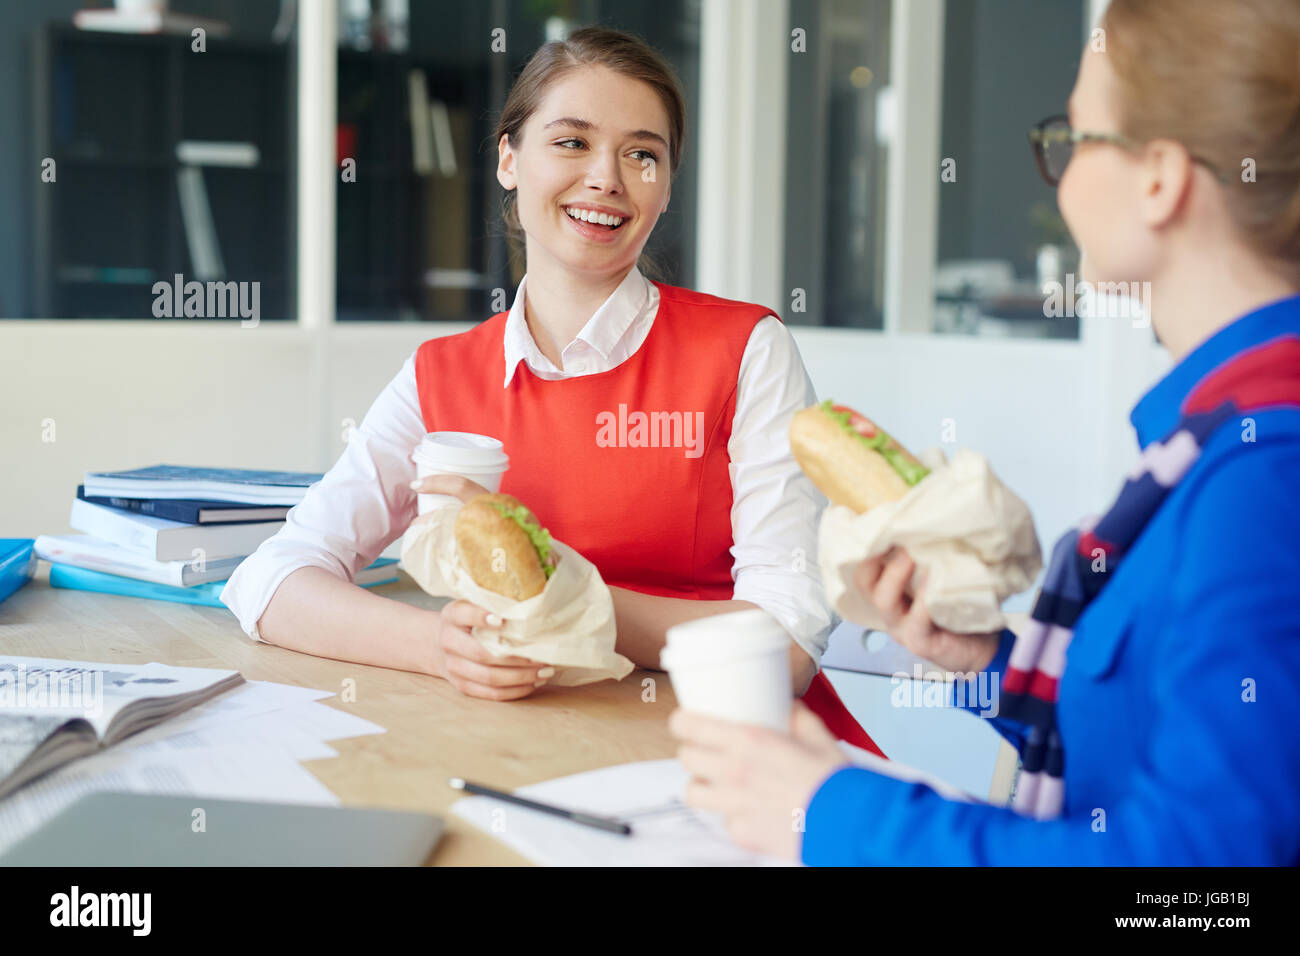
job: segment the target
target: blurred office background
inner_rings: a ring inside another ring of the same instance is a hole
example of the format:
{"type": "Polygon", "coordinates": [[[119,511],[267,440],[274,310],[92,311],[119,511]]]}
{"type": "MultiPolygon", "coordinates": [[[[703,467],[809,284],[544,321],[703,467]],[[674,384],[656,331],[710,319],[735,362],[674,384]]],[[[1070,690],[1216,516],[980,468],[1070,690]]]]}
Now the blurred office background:
{"type": "Polygon", "coordinates": [[[667,282],[770,305],[792,327],[820,395],[862,407],[913,446],[976,447],[1032,505],[1045,546],[1080,514],[1105,504],[1133,454],[1126,409],[1163,366],[1149,332],[1118,321],[1047,316],[1041,284],[1077,268],[1077,255],[1025,142],[1029,125],[1064,108],[1083,46],[1105,0],[298,0],[171,0],[177,32],[153,34],[82,29],[76,13],[111,3],[34,0],[0,6],[0,325],[0,533],[18,537],[65,530],[69,495],[84,471],[167,462],[324,471],[340,454],[348,431],[421,340],[462,330],[492,314],[494,289],[511,296],[520,274],[502,232],[491,130],[512,78],[539,44],[593,22],[632,30],[661,50],[678,70],[688,97],[688,139],[671,206],[650,245],[667,282]],[[175,275],[260,283],[260,318],[155,318],[152,283],[175,275]],[[187,17],[204,26],[204,50],[199,53],[187,17]]]}

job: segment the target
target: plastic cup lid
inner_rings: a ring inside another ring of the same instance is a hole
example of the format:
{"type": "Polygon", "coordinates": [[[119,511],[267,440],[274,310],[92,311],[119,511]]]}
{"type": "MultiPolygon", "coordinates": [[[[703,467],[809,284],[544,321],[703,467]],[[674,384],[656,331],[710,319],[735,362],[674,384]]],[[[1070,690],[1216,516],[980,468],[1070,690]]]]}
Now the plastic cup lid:
{"type": "Polygon", "coordinates": [[[669,628],[665,647],[661,653],[661,665],[666,668],[712,665],[738,659],[766,655],[786,650],[790,639],[784,628],[769,612],[755,608],[702,618],[669,628]]]}
{"type": "Polygon", "coordinates": [[[470,469],[492,471],[508,467],[509,460],[501,441],[493,437],[463,432],[435,432],[427,434],[411,455],[413,462],[431,467],[452,470],[470,469]]]}

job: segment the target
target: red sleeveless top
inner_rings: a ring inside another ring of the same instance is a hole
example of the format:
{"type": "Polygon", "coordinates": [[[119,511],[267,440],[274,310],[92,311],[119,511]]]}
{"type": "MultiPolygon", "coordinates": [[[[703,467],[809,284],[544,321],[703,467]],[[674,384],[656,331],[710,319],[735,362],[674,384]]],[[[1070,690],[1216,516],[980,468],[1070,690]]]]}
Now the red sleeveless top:
{"type": "MultiPolygon", "coordinates": [[[[772,310],[658,283],[660,304],[647,338],[633,356],[609,371],[557,380],[542,380],[522,361],[503,389],[505,312],[467,332],[425,341],[416,352],[415,369],[422,417],[428,431],[468,431],[500,438],[511,461],[500,488],[524,501],[553,535],[593,561],[607,584],[653,595],[706,600],[730,600],[733,594],[731,509],[733,498],[728,447],[735,411],[740,362],[754,326],[772,310]]],[[[804,699],[839,737],[879,754],[820,672],[804,699]]]]}

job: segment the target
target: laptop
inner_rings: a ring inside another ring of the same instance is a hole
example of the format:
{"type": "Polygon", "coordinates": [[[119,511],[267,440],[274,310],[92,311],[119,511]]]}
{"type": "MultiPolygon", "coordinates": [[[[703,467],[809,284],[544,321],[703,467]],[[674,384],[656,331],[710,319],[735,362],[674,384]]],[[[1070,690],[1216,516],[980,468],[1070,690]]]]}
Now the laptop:
{"type": "Polygon", "coordinates": [[[238,801],[203,797],[109,792],[97,792],[83,797],[0,856],[0,866],[412,866],[426,863],[443,832],[443,819],[425,813],[238,801]]]}

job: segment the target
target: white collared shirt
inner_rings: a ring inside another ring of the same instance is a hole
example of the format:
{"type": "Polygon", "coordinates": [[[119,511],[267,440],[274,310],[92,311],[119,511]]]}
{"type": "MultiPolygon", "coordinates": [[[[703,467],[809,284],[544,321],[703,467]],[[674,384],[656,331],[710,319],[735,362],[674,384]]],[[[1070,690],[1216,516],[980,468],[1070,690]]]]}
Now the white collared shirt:
{"type": "Polygon", "coordinates": [[[539,378],[554,380],[607,371],[620,365],[634,354],[648,335],[658,309],[659,291],[635,266],[561,353],[562,369],[557,369],[553,362],[543,354],[529,331],[524,312],[527,275],[521,280],[504,329],[505,387],[512,380],[520,361],[524,361],[539,378]]]}
{"type": "MultiPolygon", "coordinates": [[[[789,448],[788,429],[791,416],[817,399],[791,334],[773,314],[755,324],[740,364],[735,415],[728,451],[731,460],[734,599],[748,601],[772,613],[814,661],[820,663],[833,621],[825,600],[817,560],[816,535],[825,500],[794,462],[789,448]]],[[[316,566],[349,581],[404,533],[417,514],[416,495],[408,485],[417,475],[410,454],[425,434],[412,354],[372,405],[337,462],[287,515],[285,526],[239,565],[220,595],[248,635],[261,641],[257,624],[283,578],[300,567],[316,566]]],[[[559,379],[609,371],[634,355],[648,334],[659,308],[659,290],[634,267],[563,351],[560,369],[542,354],[528,328],[524,312],[526,277],[521,281],[504,325],[504,386],[508,386],[521,360],[542,379],[559,379]]]]}

